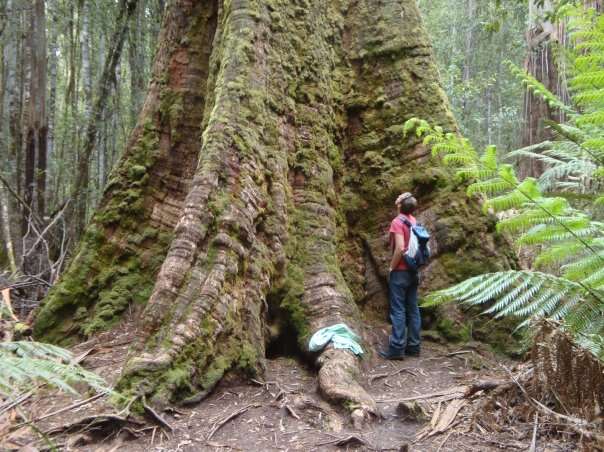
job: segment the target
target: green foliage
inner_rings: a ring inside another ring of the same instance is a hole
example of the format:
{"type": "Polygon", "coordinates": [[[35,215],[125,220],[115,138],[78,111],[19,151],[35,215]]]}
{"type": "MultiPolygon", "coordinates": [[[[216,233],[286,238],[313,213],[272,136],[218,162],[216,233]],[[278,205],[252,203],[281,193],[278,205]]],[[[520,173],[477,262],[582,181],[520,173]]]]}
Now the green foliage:
{"type": "Polygon", "coordinates": [[[9,396],[17,391],[31,389],[35,383],[42,382],[49,384],[69,393],[78,394],[73,385],[77,383],[85,383],[98,391],[111,392],[102,378],[94,373],[87,371],[75,363],[73,357],[70,352],[62,348],[39,342],[17,341],[0,343],[0,391],[4,394],[9,396]]]}
{"type": "Polygon", "coordinates": [[[457,178],[468,183],[467,194],[480,197],[485,211],[499,214],[497,230],[515,235],[518,244],[533,247],[536,254],[532,270],[496,272],[471,278],[453,287],[433,293],[428,299],[428,305],[455,300],[470,305],[487,305],[486,312],[496,317],[509,316],[522,319],[521,327],[537,317],[547,317],[564,322],[564,326],[576,335],[586,347],[604,357],[603,341],[597,339],[604,334],[604,224],[597,219],[598,206],[603,203],[602,180],[604,173],[604,116],[601,112],[604,105],[604,46],[604,16],[595,15],[593,11],[567,5],[563,12],[569,17],[571,37],[577,41],[577,54],[570,62],[570,89],[577,111],[569,108],[535,79],[514,68],[515,73],[521,75],[526,86],[547,101],[551,106],[566,111],[570,124],[551,124],[557,139],[510,153],[512,157],[536,158],[546,163],[547,169],[539,180],[528,178],[518,181],[513,165],[498,161],[496,147],[489,147],[480,155],[468,140],[418,119],[409,120],[405,126],[406,133],[414,131],[447,166],[455,168],[457,178]],[[592,201],[587,209],[574,207],[568,197],[556,196],[560,192],[590,194],[592,201]]]}
{"type": "MultiPolygon", "coordinates": [[[[512,271],[489,273],[468,279],[452,287],[431,294],[426,305],[428,306],[456,300],[469,305],[490,305],[484,312],[494,314],[496,319],[505,316],[512,316],[525,320],[519,325],[523,326],[534,316],[547,316],[558,321],[566,316],[580,300],[589,295],[581,284],[546,273],[534,271],[512,271]],[[493,300],[497,300],[493,305],[493,300]]],[[[585,324],[579,326],[585,329],[585,324]]]]}

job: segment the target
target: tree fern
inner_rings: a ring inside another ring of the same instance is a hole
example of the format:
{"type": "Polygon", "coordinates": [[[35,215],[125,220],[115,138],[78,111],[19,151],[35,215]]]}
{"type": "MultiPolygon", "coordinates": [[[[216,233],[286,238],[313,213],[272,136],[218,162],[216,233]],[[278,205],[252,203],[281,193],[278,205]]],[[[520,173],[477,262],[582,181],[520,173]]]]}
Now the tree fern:
{"type": "Polygon", "coordinates": [[[87,371],[75,363],[73,357],[69,351],[49,344],[24,341],[0,343],[0,392],[9,396],[15,392],[29,389],[39,382],[47,383],[69,393],[77,393],[73,386],[76,383],[85,383],[98,391],[110,392],[107,385],[101,377],[94,373],[87,371]]]}
{"type": "Polygon", "coordinates": [[[515,234],[518,245],[532,246],[536,253],[533,270],[497,272],[474,277],[449,288],[430,294],[426,305],[455,301],[470,305],[487,305],[486,311],[496,317],[511,316],[519,319],[521,327],[537,317],[546,317],[563,321],[563,326],[576,335],[580,343],[604,358],[604,341],[595,339],[604,335],[604,224],[592,216],[604,202],[604,43],[604,18],[590,10],[569,6],[560,12],[568,17],[571,36],[575,41],[576,53],[569,58],[571,98],[578,109],[567,106],[535,79],[516,67],[510,67],[536,95],[540,95],[551,106],[565,112],[570,122],[566,124],[549,124],[556,139],[511,152],[509,158],[533,158],[542,161],[547,168],[539,180],[529,178],[519,181],[512,165],[497,160],[497,151],[491,146],[480,155],[467,140],[454,133],[448,133],[419,119],[412,119],[404,126],[407,133],[415,132],[447,166],[454,168],[458,179],[469,182],[467,190],[469,196],[480,197],[484,211],[496,213],[513,210],[515,214],[499,221],[497,227],[499,231],[515,234]],[[570,191],[592,196],[594,200],[588,212],[574,207],[566,198],[553,194],[560,191],[570,191]]]}

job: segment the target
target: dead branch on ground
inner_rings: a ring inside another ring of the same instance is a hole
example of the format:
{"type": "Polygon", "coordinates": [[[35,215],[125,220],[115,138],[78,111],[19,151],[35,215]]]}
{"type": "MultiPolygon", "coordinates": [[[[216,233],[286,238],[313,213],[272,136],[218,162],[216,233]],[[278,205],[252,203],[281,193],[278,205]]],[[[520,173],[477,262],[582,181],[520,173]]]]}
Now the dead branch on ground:
{"type": "Polygon", "coordinates": [[[211,440],[218,430],[219,430],[226,424],[232,420],[246,412],[251,408],[254,408],[260,406],[259,404],[250,404],[230,414],[218,421],[214,423],[214,424],[208,433],[206,437],[206,441],[211,440]]]}

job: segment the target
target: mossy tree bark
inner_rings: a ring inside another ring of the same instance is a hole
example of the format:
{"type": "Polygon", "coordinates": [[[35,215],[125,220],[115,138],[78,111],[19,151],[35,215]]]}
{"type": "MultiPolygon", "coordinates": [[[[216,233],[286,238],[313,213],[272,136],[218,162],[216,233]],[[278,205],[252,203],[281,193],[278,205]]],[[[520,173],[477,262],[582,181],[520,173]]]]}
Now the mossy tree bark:
{"type": "MultiPolygon", "coordinates": [[[[71,266],[40,309],[35,327],[37,338],[59,341],[67,337],[87,336],[116,322],[129,306],[140,313],[134,321],[140,334],[123,372],[119,388],[164,403],[203,396],[228,372],[261,373],[266,347],[277,325],[295,335],[303,350],[312,332],[342,321],[361,334],[359,302],[367,291],[364,274],[382,258],[383,250],[375,239],[392,214],[392,199],[402,190],[415,189],[424,203],[426,221],[443,230],[436,237],[449,266],[457,250],[467,250],[475,258],[495,262],[499,256],[495,242],[467,239],[470,233],[489,235],[490,225],[437,164],[430,162],[426,148],[402,135],[403,122],[417,115],[454,130],[455,126],[439,83],[431,49],[414,0],[360,1],[254,0],[211,1],[173,0],[167,7],[152,81],[136,130],[105,192],[104,201],[89,226],[71,266]],[[448,225],[439,225],[437,213],[446,208],[448,225]]],[[[320,387],[329,399],[347,402],[365,415],[376,411],[375,403],[359,383],[359,360],[349,352],[329,348],[316,357],[320,387]]],[[[437,273],[448,268],[436,258],[437,273]]]]}

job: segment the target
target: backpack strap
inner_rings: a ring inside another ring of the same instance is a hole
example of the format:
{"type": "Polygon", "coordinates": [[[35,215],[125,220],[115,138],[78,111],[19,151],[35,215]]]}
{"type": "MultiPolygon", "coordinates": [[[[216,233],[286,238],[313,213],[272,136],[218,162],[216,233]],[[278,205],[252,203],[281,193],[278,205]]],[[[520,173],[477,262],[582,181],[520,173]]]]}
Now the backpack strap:
{"type": "Polygon", "coordinates": [[[411,229],[413,226],[413,224],[405,217],[401,215],[399,215],[398,218],[399,220],[411,230],[411,229]]]}

